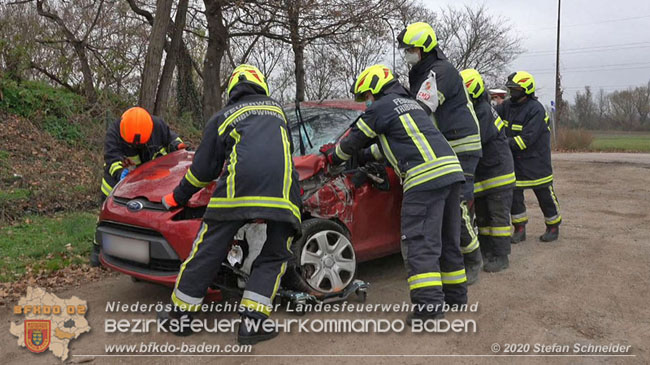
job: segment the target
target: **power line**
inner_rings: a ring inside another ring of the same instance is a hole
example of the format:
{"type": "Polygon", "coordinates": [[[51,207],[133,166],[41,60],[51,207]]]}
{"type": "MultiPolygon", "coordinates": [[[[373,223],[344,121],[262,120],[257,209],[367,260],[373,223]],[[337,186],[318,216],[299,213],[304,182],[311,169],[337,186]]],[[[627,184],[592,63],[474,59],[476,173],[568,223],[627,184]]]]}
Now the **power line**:
{"type": "MultiPolygon", "coordinates": [[[[634,62],[632,63],[611,64],[605,65],[599,65],[589,66],[574,68],[560,68],[565,72],[585,72],[602,71],[615,70],[638,69],[644,69],[649,68],[650,62],[634,62]],[[632,66],[634,67],[627,67],[632,66]]],[[[555,70],[547,68],[548,69],[537,69],[527,70],[528,72],[535,73],[549,73],[555,70]]]]}
{"type": "MultiPolygon", "coordinates": [[[[570,25],[563,25],[564,28],[571,27],[576,27],[593,25],[618,22],[632,20],[636,20],[641,19],[650,18],[650,15],[643,15],[645,16],[641,16],[622,18],[605,20],[587,23],[574,24],[570,25]]],[[[541,28],[538,28],[538,30],[554,30],[557,28],[555,27],[545,27],[541,28]]]]}
{"type": "MultiPolygon", "coordinates": [[[[573,48],[561,49],[560,51],[565,54],[566,53],[572,54],[577,53],[584,53],[605,51],[610,50],[647,48],[650,47],[650,42],[644,41],[646,42],[639,42],[621,43],[614,45],[609,45],[586,47],[573,48]]],[[[529,56],[533,56],[549,54],[555,55],[556,50],[541,50],[539,51],[531,51],[521,55],[520,57],[529,56]]]]}

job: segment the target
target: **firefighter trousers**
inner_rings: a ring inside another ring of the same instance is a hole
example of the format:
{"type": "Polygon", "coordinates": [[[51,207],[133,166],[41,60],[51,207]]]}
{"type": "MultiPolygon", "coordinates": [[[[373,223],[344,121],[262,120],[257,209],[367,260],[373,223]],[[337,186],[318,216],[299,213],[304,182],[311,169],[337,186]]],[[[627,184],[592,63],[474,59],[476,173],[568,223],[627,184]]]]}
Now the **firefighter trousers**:
{"type": "MultiPolygon", "coordinates": [[[[552,184],[545,186],[532,188],[537,198],[540,207],[545,218],[545,223],[547,227],[559,226],[562,220],[559,203],[552,184]]],[[[524,189],[519,188],[515,188],[513,194],[512,206],[511,210],[512,222],[515,225],[525,225],[528,221],[526,210],[524,195],[524,189]]]]}
{"type": "Polygon", "coordinates": [[[434,190],[416,191],[408,191],[404,193],[402,204],[401,221],[402,242],[407,259],[408,281],[412,303],[417,305],[415,312],[442,313],[442,304],[465,304],[467,300],[467,286],[463,258],[459,248],[460,225],[459,199],[460,191],[460,183],[434,190]]]}
{"type": "Polygon", "coordinates": [[[461,251],[465,257],[465,260],[469,262],[476,262],[480,260],[479,241],[475,231],[473,219],[474,215],[474,198],[473,194],[474,186],[474,174],[479,161],[479,157],[473,156],[460,155],[458,158],[464,172],[465,182],[462,186],[460,206],[461,220],[460,243],[461,251]]]}
{"type": "Polygon", "coordinates": [[[513,188],[500,191],[486,194],[475,198],[475,205],[476,221],[478,228],[478,235],[480,243],[480,250],[484,255],[501,256],[506,256],[510,254],[511,250],[511,236],[510,213],[513,195],[513,188]]]}
{"type": "MultiPolygon", "coordinates": [[[[238,231],[248,221],[226,221],[204,220],[197,234],[188,257],[181,266],[172,295],[173,304],[190,311],[198,311],[208,288],[216,276],[229,251],[234,237],[238,231]]],[[[266,241],[259,255],[255,260],[240,304],[246,310],[246,314],[252,317],[263,319],[269,317],[273,304],[273,300],[279,287],[281,279],[286,270],[287,262],[292,256],[290,249],[293,237],[294,230],[290,223],[267,221],[267,236],[266,241]]]]}

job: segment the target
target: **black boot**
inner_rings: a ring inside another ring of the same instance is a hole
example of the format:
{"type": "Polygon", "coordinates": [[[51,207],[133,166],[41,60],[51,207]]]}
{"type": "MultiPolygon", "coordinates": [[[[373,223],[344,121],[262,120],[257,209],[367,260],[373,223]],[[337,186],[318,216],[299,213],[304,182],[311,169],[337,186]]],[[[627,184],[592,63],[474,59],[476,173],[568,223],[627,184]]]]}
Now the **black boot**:
{"type": "Polygon", "coordinates": [[[412,312],[407,315],[406,320],[406,325],[411,326],[414,319],[420,320],[424,322],[428,320],[436,320],[444,318],[444,313],[440,312],[432,313],[424,313],[412,312]]]}
{"type": "Polygon", "coordinates": [[[512,234],[511,241],[512,244],[516,244],[525,240],[526,238],[526,234],[525,225],[514,225],[514,233],[512,234]]]}
{"type": "Polygon", "coordinates": [[[194,333],[193,332],[189,325],[193,319],[193,316],[191,312],[183,311],[178,308],[176,306],[170,311],[166,311],[158,312],[157,315],[159,321],[166,320],[162,326],[172,333],[177,336],[188,336],[194,333]],[[171,324],[174,323],[174,326],[171,324]]]}
{"type": "Polygon", "coordinates": [[[269,331],[265,329],[268,325],[264,325],[265,320],[250,317],[246,315],[241,316],[242,321],[240,324],[238,332],[238,343],[245,345],[253,345],[259,342],[269,340],[277,336],[278,334],[276,327],[269,331]]]}
{"type": "Polygon", "coordinates": [[[99,257],[100,251],[99,245],[95,244],[93,244],[93,248],[91,252],[90,259],[89,259],[91,268],[92,267],[99,267],[100,265],[99,257]]]}
{"type": "Polygon", "coordinates": [[[484,267],[484,271],[493,273],[498,272],[499,272],[508,268],[509,266],[509,260],[507,255],[502,255],[504,256],[494,256],[484,267]]]}
{"type": "Polygon", "coordinates": [[[479,278],[479,273],[483,264],[482,257],[479,249],[467,254],[464,254],[464,261],[467,280],[467,285],[471,285],[477,282],[479,278]]]}
{"type": "Polygon", "coordinates": [[[559,226],[547,226],[545,233],[541,236],[540,235],[540,240],[544,242],[549,242],[557,240],[559,237],[559,226]]]}

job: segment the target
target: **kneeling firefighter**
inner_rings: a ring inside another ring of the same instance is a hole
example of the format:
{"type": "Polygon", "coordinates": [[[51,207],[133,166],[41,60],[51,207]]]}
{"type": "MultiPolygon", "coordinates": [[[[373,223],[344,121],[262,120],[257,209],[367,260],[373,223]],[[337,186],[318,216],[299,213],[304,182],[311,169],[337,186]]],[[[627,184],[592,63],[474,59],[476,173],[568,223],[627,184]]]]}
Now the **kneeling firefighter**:
{"type": "Polygon", "coordinates": [[[509,265],[508,255],[511,251],[510,242],[511,236],[510,215],[515,177],[512,155],[504,129],[504,123],[490,104],[483,80],[479,72],[474,69],[467,69],[460,72],[469,94],[472,98],[475,111],[479,120],[480,125],[482,149],[482,156],[476,168],[474,188],[476,221],[479,232],[480,247],[485,264],[483,268],[485,272],[497,272],[506,269],[509,265]]]}
{"type": "MultiPolygon", "coordinates": [[[[234,236],[241,227],[251,220],[264,219],[267,224],[267,240],[255,261],[240,304],[242,319],[237,340],[243,344],[251,344],[276,337],[277,331],[267,331],[261,326],[254,330],[245,323],[265,321],[270,314],[274,300],[291,254],[290,248],[294,235],[300,230],[301,216],[301,203],[298,176],[293,163],[291,139],[284,111],[278,103],[269,97],[269,91],[265,76],[256,67],[244,64],[236,68],[231,75],[227,90],[229,97],[228,105],[212,117],[206,125],[201,143],[186,174],[174,191],[164,197],[163,204],[169,209],[182,206],[198,191],[216,179],[216,190],[211,198],[189,255],[181,266],[172,295],[172,300],[176,307],[168,316],[174,319],[191,318],[191,313],[198,311],[208,288],[226,257],[234,236]]],[[[190,334],[189,330],[177,334],[183,335],[190,334]]]]}
{"type": "Polygon", "coordinates": [[[412,318],[425,319],[434,319],[443,317],[443,301],[450,305],[467,303],[467,281],[462,254],[459,247],[460,233],[460,185],[464,180],[462,168],[452,149],[423,109],[394,77],[389,68],[383,65],[374,65],[363,71],[358,77],[352,89],[357,101],[366,101],[367,108],[351,129],[350,133],[336,146],[326,146],[320,151],[326,153],[331,164],[340,164],[351,158],[355,152],[375,142],[370,148],[371,154],[376,157],[384,156],[403,181],[403,196],[401,218],[401,228],[402,240],[406,250],[411,301],[415,304],[432,305],[430,310],[421,305],[406,318],[410,325],[412,318]]]}
{"type": "Polygon", "coordinates": [[[409,89],[431,114],[437,127],[452,147],[458,158],[463,169],[466,182],[461,189],[461,250],[463,254],[469,286],[478,281],[482,260],[479,248],[479,241],[473,227],[473,186],[475,169],[481,156],[481,143],[478,121],[458,70],[450,63],[440,48],[433,28],[428,23],[421,22],[408,25],[397,37],[399,47],[405,50],[404,58],[412,67],[409,72],[409,89]]]}

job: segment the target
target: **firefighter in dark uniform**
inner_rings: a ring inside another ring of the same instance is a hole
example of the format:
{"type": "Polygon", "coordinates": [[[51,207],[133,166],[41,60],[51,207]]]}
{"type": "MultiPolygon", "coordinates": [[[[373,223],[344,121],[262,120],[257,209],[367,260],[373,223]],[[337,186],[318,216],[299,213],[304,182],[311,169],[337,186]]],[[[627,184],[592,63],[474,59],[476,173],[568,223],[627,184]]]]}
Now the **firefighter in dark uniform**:
{"type": "MultiPolygon", "coordinates": [[[[106,134],[104,150],[104,172],[101,184],[102,200],[110,195],[115,185],[133,169],[144,163],[177,150],[185,148],[185,144],[169,127],[160,117],[150,115],[146,110],[140,107],[132,107],[123,113],[120,119],[110,125],[106,134]]],[[[91,265],[99,267],[99,246],[95,244],[91,256],[91,265]]]]}
{"type": "Polygon", "coordinates": [[[373,156],[384,156],[402,180],[404,193],[402,202],[401,227],[402,240],[407,249],[410,296],[413,304],[433,304],[431,311],[421,309],[409,314],[408,321],[415,317],[421,319],[434,319],[443,316],[442,307],[443,301],[450,305],[467,303],[467,293],[465,269],[459,246],[459,202],[460,186],[464,179],[461,166],[451,147],[430,120],[427,114],[394,77],[389,68],[383,65],[374,65],[363,71],[357,79],[352,89],[357,101],[366,101],[367,109],[355,123],[350,132],[336,147],[324,151],[332,164],[341,164],[362,148],[372,146],[364,151],[372,150],[375,142],[379,144],[373,156]]]}
{"type": "Polygon", "coordinates": [[[465,175],[466,183],[462,186],[461,199],[461,246],[467,271],[468,285],[477,282],[482,263],[478,239],[473,227],[473,186],[475,169],[481,156],[481,144],[478,120],[458,70],[452,65],[439,47],[435,33],[429,24],[420,22],[408,25],[396,38],[401,48],[405,48],[405,60],[413,65],[409,73],[410,92],[424,103],[433,114],[434,123],[447,140],[458,157],[465,175]]]}
{"type": "MultiPolygon", "coordinates": [[[[251,220],[262,219],[267,223],[267,239],[261,252],[255,261],[241,301],[243,321],[264,321],[270,314],[274,299],[291,254],[290,248],[294,235],[300,230],[301,204],[298,176],[293,163],[291,141],[285,114],[279,103],[270,98],[265,76],[255,67],[243,64],[233,71],[227,89],[229,100],[227,106],[212,117],[206,125],[201,143],[186,174],[174,191],[164,197],[163,204],[169,209],[184,205],[193,195],[216,179],[216,189],[209,203],[189,256],[181,266],[172,295],[172,301],[180,310],[167,313],[173,318],[180,318],[198,311],[208,288],[227,256],[229,245],[240,228],[251,220]]],[[[250,344],[276,337],[277,331],[266,332],[261,326],[256,332],[242,324],[239,330],[238,339],[240,343],[250,344]]]]}
{"type": "Polygon", "coordinates": [[[522,70],[509,75],[506,85],[510,92],[510,98],[496,108],[505,125],[510,147],[513,153],[516,178],[516,187],[514,191],[511,213],[512,222],[515,228],[512,238],[512,243],[517,243],[526,239],[525,226],[528,220],[524,198],[524,189],[533,189],[545,218],[546,230],[539,240],[547,242],[557,240],[559,235],[559,226],[562,220],[558,200],[553,187],[553,176],[551,160],[550,135],[549,118],[544,108],[535,95],[535,82],[532,75],[522,70]]]}
{"type": "Polygon", "coordinates": [[[510,212],[515,181],[513,159],[505,132],[504,123],[490,104],[483,80],[479,72],[474,69],[467,69],[460,72],[466,87],[473,101],[475,111],[479,120],[481,133],[482,151],[482,156],[476,169],[474,188],[476,221],[479,232],[480,247],[485,263],[483,269],[487,272],[500,272],[509,266],[508,256],[511,251],[510,243],[511,237],[510,212]]]}
{"type": "Polygon", "coordinates": [[[104,175],[101,186],[101,190],[104,198],[110,195],[115,185],[129,173],[129,167],[135,167],[158,157],[185,147],[183,142],[168,126],[160,117],[152,116],[144,109],[140,107],[133,107],[124,112],[121,118],[109,126],[106,135],[104,153],[104,175]]]}

